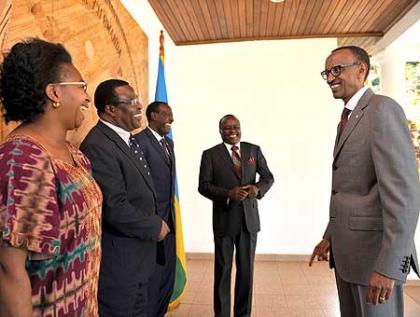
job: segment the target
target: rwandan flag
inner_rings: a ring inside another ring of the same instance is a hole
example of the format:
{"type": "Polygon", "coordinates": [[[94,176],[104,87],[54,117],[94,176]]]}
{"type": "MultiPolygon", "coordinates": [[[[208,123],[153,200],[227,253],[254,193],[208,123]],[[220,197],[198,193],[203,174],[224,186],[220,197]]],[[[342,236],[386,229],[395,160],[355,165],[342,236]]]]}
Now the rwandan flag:
{"type": "MultiPolygon", "coordinates": [[[[184,246],[179,198],[177,179],[175,179],[175,192],[174,203],[175,207],[176,249],[176,261],[175,284],[169,306],[169,311],[172,310],[178,306],[185,291],[187,278],[186,273],[186,262],[184,246]]],[[[160,101],[168,103],[164,70],[164,48],[163,44],[164,40],[163,31],[161,31],[160,40],[160,52],[157,83],[156,88],[155,101],[160,101]]],[[[172,129],[168,135],[173,141],[172,129]]]]}

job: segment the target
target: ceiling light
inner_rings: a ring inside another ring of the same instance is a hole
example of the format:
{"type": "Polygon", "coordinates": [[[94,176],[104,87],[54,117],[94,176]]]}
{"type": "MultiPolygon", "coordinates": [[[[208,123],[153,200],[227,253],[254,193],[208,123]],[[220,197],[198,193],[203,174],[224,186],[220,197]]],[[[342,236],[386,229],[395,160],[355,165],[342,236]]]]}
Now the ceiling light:
{"type": "Polygon", "coordinates": [[[276,3],[280,3],[284,1],[285,0],[270,0],[271,2],[276,3]]]}

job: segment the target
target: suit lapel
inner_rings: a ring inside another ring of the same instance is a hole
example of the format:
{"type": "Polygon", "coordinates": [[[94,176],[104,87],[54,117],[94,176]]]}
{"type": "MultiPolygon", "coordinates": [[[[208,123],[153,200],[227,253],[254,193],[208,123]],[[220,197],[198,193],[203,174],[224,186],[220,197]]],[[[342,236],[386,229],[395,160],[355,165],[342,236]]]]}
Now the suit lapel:
{"type": "Polygon", "coordinates": [[[239,179],[239,177],[236,173],[235,171],[233,162],[229,152],[226,147],[224,143],[223,143],[218,146],[218,152],[220,157],[222,158],[232,171],[235,176],[239,179]]]}
{"type": "Polygon", "coordinates": [[[167,139],[167,147],[170,154],[170,163],[173,169],[175,166],[175,156],[173,144],[172,142],[173,142],[172,140],[168,141],[167,139]]]}
{"type": "Polygon", "coordinates": [[[363,95],[356,106],[351,115],[348,122],[343,131],[338,141],[336,139],[336,145],[334,149],[334,160],[338,154],[346,141],[362,118],[364,114],[364,109],[368,104],[369,101],[373,95],[372,89],[368,89],[363,95]]]}
{"type": "Polygon", "coordinates": [[[147,135],[151,141],[151,143],[157,152],[158,153],[159,153],[161,157],[165,162],[168,165],[170,165],[170,162],[164,152],[164,150],[161,145],[153,134],[148,127],[147,129],[146,132],[147,135]]]}
{"type": "Polygon", "coordinates": [[[247,144],[241,142],[240,144],[241,160],[241,167],[242,179],[247,179],[247,173],[249,169],[247,168],[248,160],[251,157],[250,152],[250,147],[246,145],[247,144]]]}
{"type": "Polygon", "coordinates": [[[337,144],[339,140],[339,134],[340,124],[338,124],[337,127],[336,136],[334,146],[334,152],[335,154],[335,150],[337,146],[337,144]]]}
{"type": "Polygon", "coordinates": [[[155,195],[154,185],[150,175],[147,175],[144,170],[139,161],[134,155],[129,147],[122,139],[119,135],[110,128],[104,124],[100,120],[98,123],[98,128],[119,148],[136,167],[150,188],[155,195]]]}

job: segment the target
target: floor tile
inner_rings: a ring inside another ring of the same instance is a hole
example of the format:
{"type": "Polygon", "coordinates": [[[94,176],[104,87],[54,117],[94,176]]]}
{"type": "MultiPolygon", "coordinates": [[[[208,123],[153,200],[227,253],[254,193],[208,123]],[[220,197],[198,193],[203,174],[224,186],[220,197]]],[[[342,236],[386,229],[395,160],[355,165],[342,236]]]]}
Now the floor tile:
{"type": "MultiPolygon", "coordinates": [[[[310,268],[306,262],[292,262],[256,261],[255,265],[253,297],[252,317],[340,317],[339,304],[333,271],[329,269],[327,263],[316,263],[310,268]]],[[[188,280],[187,289],[179,307],[165,316],[167,317],[213,317],[213,276],[214,264],[213,260],[200,260],[187,260],[188,280]]],[[[405,307],[405,317],[420,317],[420,287],[414,286],[405,287],[404,303],[405,307]]],[[[232,286],[231,299],[233,304],[233,295],[236,269],[233,265],[232,274],[232,286]]]]}

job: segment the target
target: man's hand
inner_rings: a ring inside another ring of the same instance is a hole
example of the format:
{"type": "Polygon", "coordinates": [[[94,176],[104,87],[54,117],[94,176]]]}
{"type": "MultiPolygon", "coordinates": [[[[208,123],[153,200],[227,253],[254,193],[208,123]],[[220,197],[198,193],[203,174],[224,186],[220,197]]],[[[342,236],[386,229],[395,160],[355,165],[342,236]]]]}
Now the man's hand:
{"type": "Polygon", "coordinates": [[[229,191],[229,198],[234,199],[232,200],[237,200],[241,201],[248,197],[248,191],[243,188],[245,187],[236,186],[238,187],[235,187],[229,191]]]}
{"type": "Polygon", "coordinates": [[[373,272],[369,280],[369,284],[366,293],[366,303],[375,305],[380,304],[384,302],[390,298],[395,282],[393,279],[387,277],[380,274],[376,272],[373,272]]]}
{"type": "Polygon", "coordinates": [[[248,185],[241,187],[248,192],[248,198],[256,198],[259,192],[259,190],[258,186],[254,185],[248,185]]]}
{"type": "Polygon", "coordinates": [[[313,262],[316,256],[318,261],[328,261],[329,257],[330,247],[330,243],[328,240],[324,239],[319,243],[318,243],[314,249],[309,262],[309,266],[312,266],[313,262]]]}
{"type": "Polygon", "coordinates": [[[158,237],[158,241],[162,241],[167,235],[170,231],[169,227],[168,226],[165,221],[162,220],[162,224],[160,232],[158,237]]]}

